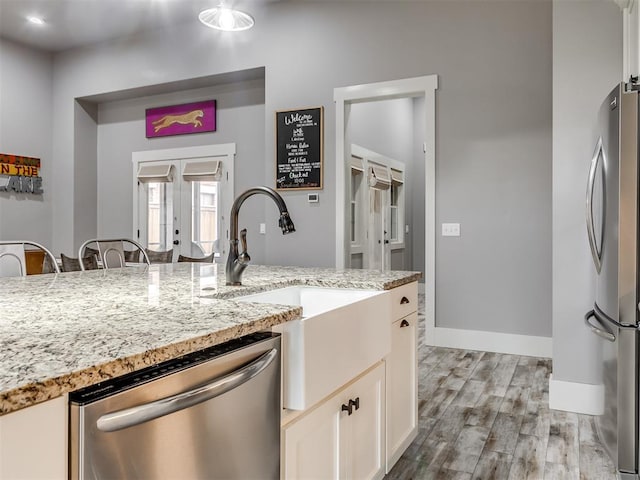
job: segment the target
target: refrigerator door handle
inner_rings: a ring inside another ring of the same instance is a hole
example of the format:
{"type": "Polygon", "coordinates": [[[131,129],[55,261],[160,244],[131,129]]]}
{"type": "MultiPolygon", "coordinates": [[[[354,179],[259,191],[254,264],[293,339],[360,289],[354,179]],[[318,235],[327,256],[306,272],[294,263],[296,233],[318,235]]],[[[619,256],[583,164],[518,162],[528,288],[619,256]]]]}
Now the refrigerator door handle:
{"type": "Polygon", "coordinates": [[[612,342],[616,342],[616,336],[603,325],[599,320],[595,314],[595,310],[591,310],[585,314],[584,320],[586,324],[591,330],[592,332],[608,341],[612,342]],[[590,320],[590,318],[594,318],[597,323],[598,323],[599,327],[596,327],[590,320]]]}
{"type": "Polygon", "coordinates": [[[592,209],[593,207],[593,193],[598,159],[601,153],[604,154],[603,149],[602,139],[601,136],[598,140],[594,154],[591,163],[588,180],[586,198],[586,218],[588,238],[591,252],[597,272],[600,273],[601,269],[601,258],[596,243],[594,222],[592,209]]]}

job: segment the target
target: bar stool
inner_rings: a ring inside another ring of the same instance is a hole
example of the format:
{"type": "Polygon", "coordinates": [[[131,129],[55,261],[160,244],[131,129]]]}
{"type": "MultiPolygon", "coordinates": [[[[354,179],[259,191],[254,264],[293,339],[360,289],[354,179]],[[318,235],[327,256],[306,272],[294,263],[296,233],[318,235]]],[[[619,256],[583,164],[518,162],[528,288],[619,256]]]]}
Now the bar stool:
{"type": "Polygon", "coordinates": [[[211,253],[210,255],[203,257],[199,257],[197,258],[180,255],[179,254],[177,262],[185,262],[206,263],[211,263],[214,261],[214,257],[215,253],[211,253]]]}
{"type": "Polygon", "coordinates": [[[26,252],[39,251],[43,253],[42,262],[40,265],[40,273],[60,273],[60,269],[54,256],[47,248],[38,243],[30,241],[0,241],[0,277],[26,276],[29,272],[26,252]],[[31,248],[26,247],[35,247],[35,250],[31,248]]]}
{"type": "Polygon", "coordinates": [[[145,248],[145,251],[152,264],[157,264],[172,263],[173,257],[173,249],[165,251],[156,251],[145,248]]]}
{"type": "MultiPolygon", "coordinates": [[[[133,262],[138,263],[141,253],[145,264],[150,265],[151,263],[144,247],[137,242],[130,239],[123,238],[119,239],[91,239],[84,242],[80,247],[78,251],[78,259],[84,258],[87,246],[93,243],[97,246],[98,258],[104,269],[115,268],[120,268],[126,266],[127,262],[133,262]],[[125,244],[129,244],[134,246],[136,250],[125,250],[125,244]]],[[[81,259],[80,266],[82,272],[86,269],[84,264],[81,259]]]]}

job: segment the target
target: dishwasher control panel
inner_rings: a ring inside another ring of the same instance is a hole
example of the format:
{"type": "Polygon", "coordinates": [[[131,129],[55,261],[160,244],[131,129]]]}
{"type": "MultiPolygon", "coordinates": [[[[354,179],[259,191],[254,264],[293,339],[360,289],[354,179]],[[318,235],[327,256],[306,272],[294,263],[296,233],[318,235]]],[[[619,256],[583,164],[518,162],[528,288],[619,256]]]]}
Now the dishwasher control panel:
{"type": "Polygon", "coordinates": [[[279,336],[279,334],[267,332],[257,332],[239,338],[154,365],[74,391],[69,394],[70,403],[77,405],[86,405],[113,395],[181,371],[186,369],[215,359],[226,354],[248,347],[256,343],[279,336]]]}

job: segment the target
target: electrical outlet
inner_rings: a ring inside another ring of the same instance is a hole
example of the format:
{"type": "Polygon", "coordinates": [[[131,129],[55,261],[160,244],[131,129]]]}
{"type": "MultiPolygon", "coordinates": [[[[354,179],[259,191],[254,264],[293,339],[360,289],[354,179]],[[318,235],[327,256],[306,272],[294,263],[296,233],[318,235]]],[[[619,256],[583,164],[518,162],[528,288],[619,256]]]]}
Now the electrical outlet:
{"type": "Polygon", "coordinates": [[[260,223],[259,226],[259,233],[262,234],[266,234],[266,224],[264,223],[260,223]]]}
{"type": "Polygon", "coordinates": [[[442,236],[460,236],[460,224],[458,223],[443,223],[442,226],[442,236]]]}

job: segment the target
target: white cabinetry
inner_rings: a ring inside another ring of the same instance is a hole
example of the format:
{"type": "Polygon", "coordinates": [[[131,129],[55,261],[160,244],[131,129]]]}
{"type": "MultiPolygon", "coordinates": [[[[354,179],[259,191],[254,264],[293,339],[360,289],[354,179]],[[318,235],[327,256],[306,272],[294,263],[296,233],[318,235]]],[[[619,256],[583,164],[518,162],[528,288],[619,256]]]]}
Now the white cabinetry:
{"type": "Polygon", "coordinates": [[[379,362],[371,369],[315,407],[283,427],[282,440],[284,457],[282,467],[282,477],[288,479],[369,479],[382,478],[384,473],[385,403],[385,367],[383,362],[379,362]]]}
{"type": "Polygon", "coordinates": [[[418,406],[417,389],[417,284],[413,283],[396,289],[392,291],[392,310],[391,353],[385,358],[386,370],[386,472],[388,473],[409,445],[417,435],[418,406]]]}
{"type": "Polygon", "coordinates": [[[0,417],[0,479],[15,480],[27,479],[32,480],[63,480],[67,478],[67,433],[68,429],[67,416],[67,396],[65,395],[0,417]]]}
{"type": "MultiPolygon", "coordinates": [[[[373,479],[380,478],[391,469],[417,435],[418,404],[417,393],[417,282],[392,289],[388,294],[391,303],[390,314],[388,309],[386,319],[390,327],[390,353],[352,381],[304,411],[286,412],[283,419],[282,438],[282,478],[291,480],[322,479],[373,479]]],[[[358,348],[352,348],[352,356],[358,356],[358,348]]]]}

